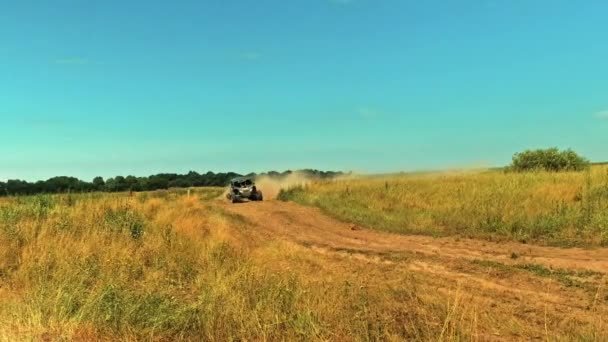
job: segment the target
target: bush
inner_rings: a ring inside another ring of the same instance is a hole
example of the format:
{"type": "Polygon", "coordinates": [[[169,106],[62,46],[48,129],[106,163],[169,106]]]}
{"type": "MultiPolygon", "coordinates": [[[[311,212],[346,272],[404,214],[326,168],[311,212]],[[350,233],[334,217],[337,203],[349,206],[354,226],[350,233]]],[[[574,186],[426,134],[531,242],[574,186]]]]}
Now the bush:
{"type": "Polygon", "coordinates": [[[590,165],[589,161],[570,149],[561,151],[556,148],[528,150],[518,153],[513,156],[512,163],[509,168],[509,170],[518,172],[527,171],[548,171],[552,172],[565,171],[581,171],[587,169],[590,165]]]}

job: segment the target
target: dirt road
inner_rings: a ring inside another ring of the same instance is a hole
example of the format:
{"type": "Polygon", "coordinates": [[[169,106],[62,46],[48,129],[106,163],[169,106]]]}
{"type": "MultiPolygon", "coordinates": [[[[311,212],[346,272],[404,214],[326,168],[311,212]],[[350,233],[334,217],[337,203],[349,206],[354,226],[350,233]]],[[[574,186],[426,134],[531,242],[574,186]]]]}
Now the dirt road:
{"type": "Polygon", "coordinates": [[[267,239],[281,239],[296,243],[316,253],[372,265],[391,266],[389,270],[401,268],[421,277],[439,292],[453,292],[456,288],[470,293],[477,306],[500,319],[511,316],[522,325],[529,325],[530,331],[514,336],[525,337],[536,332],[541,335],[546,326],[548,311],[555,324],[567,330],[566,324],[597,324],[597,317],[608,315],[608,293],[606,289],[608,266],[608,249],[555,248],[516,243],[498,243],[478,240],[390,234],[363,228],[339,221],[324,214],[318,209],[287,202],[273,201],[232,205],[221,201],[217,204],[222,211],[238,217],[257,234],[267,239]]]}
{"type": "Polygon", "coordinates": [[[413,253],[450,259],[489,260],[510,265],[539,264],[547,267],[571,270],[588,270],[598,272],[608,272],[608,249],[593,249],[545,247],[519,243],[505,242],[500,243],[469,239],[443,238],[392,234],[374,231],[336,220],[323,214],[319,209],[301,206],[290,202],[266,201],[223,206],[226,210],[241,216],[263,230],[274,236],[292,240],[313,248],[381,256],[393,253],[413,253]]]}

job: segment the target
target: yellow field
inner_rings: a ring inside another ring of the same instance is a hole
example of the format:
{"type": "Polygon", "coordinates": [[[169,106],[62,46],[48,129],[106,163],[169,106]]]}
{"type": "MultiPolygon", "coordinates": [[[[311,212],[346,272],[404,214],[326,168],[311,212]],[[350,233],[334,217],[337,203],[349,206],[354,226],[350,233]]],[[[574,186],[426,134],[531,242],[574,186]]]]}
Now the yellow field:
{"type": "Polygon", "coordinates": [[[438,312],[421,314],[426,308],[406,309],[407,303],[416,303],[417,296],[406,285],[393,294],[360,287],[358,278],[339,272],[329,279],[301,279],[302,275],[316,273],[316,262],[296,247],[270,240],[258,244],[238,234],[239,220],[226,216],[196,197],[167,193],[158,196],[153,193],[131,198],[124,194],[113,195],[45,196],[5,200],[0,208],[0,340],[40,339],[150,339],[154,340],[197,339],[225,341],[232,339],[319,339],[359,336],[363,339],[396,334],[401,331],[422,336],[435,336],[440,333],[434,325],[444,320],[442,308],[427,307],[438,312]],[[392,315],[403,311],[403,321],[397,323],[392,315]],[[403,297],[403,304],[390,300],[393,296],[403,297]],[[295,272],[283,264],[304,269],[295,272]]]}
{"type": "Polygon", "coordinates": [[[319,207],[332,216],[367,227],[396,233],[471,237],[495,240],[507,240],[564,246],[576,245],[587,246],[608,246],[608,166],[596,166],[587,172],[551,173],[507,173],[496,171],[439,173],[381,177],[365,177],[339,181],[315,182],[305,188],[297,187],[281,194],[282,198],[319,207]]]}
{"type": "MultiPolygon", "coordinates": [[[[41,196],[3,199],[0,203],[0,340],[210,340],[473,340],[533,338],[607,340],[605,277],[602,272],[542,274],[548,269],[541,265],[514,264],[413,254],[406,250],[358,249],[357,244],[334,239],[334,246],[317,245],[325,241],[324,230],[304,232],[315,224],[326,225],[361,239],[392,241],[390,236],[355,231],[307,209],[271,201],[231,206],[217,199],[224,189],[198,189],[189,196],[184,190],[135,194],[96,194],[41,196]]],[[[466,227],[479,213],[484,219],[498,215],[502,206],[505,210],[503,217],[531,218],[540,213],[552,213],[557,203],[566,203],[582,213],[588,200],[584,174],[536,175],[479,174],[362,180],[311,185],[301,196],[317,201],[327,196],[342,196],[340,216],[362,207],[360,219],[366,223],[368,212],[386,213],[391,222],[399,222],[395,210],[436,211],[446,216],[412,214],[411,231],[423,231],[427,225],[446,233],[451,219],[459,227],[466,227]],[[469,201],[482,206],[477,209],[469,201]]],[[[593,230],[581,236],[580,241],[597,244],[604,241],[600,231],[593,230]]],[[[552,238],[565,237],[574,242],[571,234],[580,228],[573,223],[552,238]]],[[[606,170],[593,170],[592,191],[598,187],[606,170]]],[[[593,204],[590,223],[598,219],[597,204],[593,204]]]]}

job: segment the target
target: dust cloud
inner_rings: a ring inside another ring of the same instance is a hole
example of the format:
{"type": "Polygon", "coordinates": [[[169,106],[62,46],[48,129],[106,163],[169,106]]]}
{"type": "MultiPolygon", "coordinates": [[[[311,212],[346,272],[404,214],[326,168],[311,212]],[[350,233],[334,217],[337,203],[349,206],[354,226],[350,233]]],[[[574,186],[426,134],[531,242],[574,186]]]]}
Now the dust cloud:
{"type": "Polygon", "coordinates": [[[308,176],[298,172],[294,172],[286,176],[278,178],[274,177],[265,176],[261,176],[256,178],[256,183],[257,187],[261,190],[264,195],[265,199],[276,199],[281,189],[287,189],[293,187],[300,186],[304,186],[308,184],[313,180],[308,176]]]}

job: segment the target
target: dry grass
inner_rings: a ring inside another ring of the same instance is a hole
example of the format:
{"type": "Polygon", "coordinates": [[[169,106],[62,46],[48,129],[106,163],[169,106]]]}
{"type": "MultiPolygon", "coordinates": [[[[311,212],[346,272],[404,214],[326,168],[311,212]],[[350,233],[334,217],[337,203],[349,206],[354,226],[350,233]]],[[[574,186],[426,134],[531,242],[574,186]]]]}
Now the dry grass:
{"type": "Polygon", "coordinates": [[[225,216],[204,199],[210,194],[187,195],[168,192],[144,194],[131,197],[125,194],[100,194],[14,198],[2,202],[0,209],[0,340],[104,340],[127,339],[163,340],[298,340],[353,339],[367,340],[415,338],[422,339],[435,338],[442,334],[467,334],[460,321],[446,315],[444,304],[435,300],[427,305],[415,289],[414,281],[405,274],[396,288],[380,288],[378,282],[367,277],[359,278],[365,267],[351,264],[349,272],[336,272],[329,278],[319,275],[319,268],[331,267],[335,270],[341,266],[320,262],[296,245],[279,242],[248,238],[247,226],[236,218],[225,216]],[[448,330],[440,328],[448,321],[448,330]]]}
{"type": "MultiPolygon", "coordinates": [[[[529,316],[517,317],[517,306],[495,307],[494,298],[473,295],[467,284],[413,272],[408,262],[398,263],[355,260],[347,255],[315,253],[305,246],[264,236],[239,216],[232,216],[221,210],[213,200],[223,190],[213,189],[190,194],[171,192],[144,193],[131,197],[126,194],[97,194],[62,196],[41,196],[5,199],[0,207],[0,340],[216,340],[481,340],[530,336],[599,339],[606,337],[601,319],[563,322],[551,312],[542,324],[528,324],[529,316]],[[544,333],[546,323],[552,331],[544,333]]],[[[343,184],[323,184],[316,187],[343,187],[343,184]]],[[[383,180],[370,180],[365,185],[383,184],[383,180]]],[[[420,180],[431,188],[433,178],[420,180]]],[[[409,180],[398,180],[407,187],[409,180]]]]}
{"type": "Polygon", "coordinates": [[[551,173],[505,173],[496,171],[459,173],[446,173],[375,177],[313,183],[303,187],[294,188],[281,194],[281,198],[319,207],[328,213],[338,218],[371,228],[404,234],[453,235],[498,240],[502,239],[543,244],[559,245],[608,246],[608,166],[596,166],[587,172],[551,173]]]}

